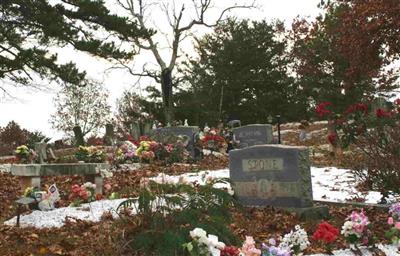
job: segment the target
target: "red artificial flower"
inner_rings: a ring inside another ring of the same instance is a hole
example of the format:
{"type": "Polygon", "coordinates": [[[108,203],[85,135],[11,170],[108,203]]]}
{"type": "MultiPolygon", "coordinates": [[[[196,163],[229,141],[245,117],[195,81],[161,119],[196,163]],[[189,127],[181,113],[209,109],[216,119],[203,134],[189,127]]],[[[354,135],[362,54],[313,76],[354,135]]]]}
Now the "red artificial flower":
{"type": "Polygon", "coordinates": [[[330,144],[332,145],[336,145],[337,141],[337,134],[335,133],[330,133],[327,138],[330,144]]]}
{"type": "Polygon", "coordinates": [[[150,141],[149,137],[147,136],[140,136],[139,140],[140,142],[143,141],[150,141]]]}
{"type": "Polygon", "coordinates": [[[225,246],[220,252],[220,256],[238,256],[240,253],[239,249],[237,247],[231,246],[225,246]]]}
{"type": "Polygon", "coordinates": [[[376,111],[376,116],[379,118],[391,117],[392,116],[392,112],[391,111],[387,111],[381,108],[378,108],[376,111]]]}
{"type": "Polygon", "coordinates": [[[322,118],[323,117],[327,115],[332,113],[332,111],[327,109],[327,107],[332,105],[332,103],[330,102],[323,102],[318,105],[317,106],[315,110],[316,114],[320,117],[322,118]]]}
{"type": "Polygon", "coordinates": [[[318,241],[322,241],[326,243],[330,243],[334,242],[337,238],[339,234],[339,230],[327,222],[323,221],[325,222],[323,222],[319,224],[317,229],[314,233],[312,237],[312,239],[318,241]]]}
{"type": "Polygon", "coordinates": [[[134,140],[134,139],[131,135],[127,135],[127,140],[131,142],[135,141],[134,140]]]}

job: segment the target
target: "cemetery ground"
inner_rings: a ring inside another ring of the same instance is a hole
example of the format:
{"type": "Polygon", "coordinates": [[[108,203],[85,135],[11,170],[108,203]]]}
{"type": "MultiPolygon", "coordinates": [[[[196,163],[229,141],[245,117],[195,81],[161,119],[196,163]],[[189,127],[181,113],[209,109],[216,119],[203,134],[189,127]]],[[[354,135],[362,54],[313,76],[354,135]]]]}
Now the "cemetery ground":
{"type": "MultiPolygon", "coordinates": [[[[16,208],[14,202],[22,194],[18,178],[7,172],[0,172],[0,255],[149,255],[141,252],[131,252],[128,247],[129,242],[128,235],[139,231],[135,217],[129,222],[114,217],[111,213],[105,212],[99,222],[91,222],[73,218],[66,219],[64,226],[56,228],[42,228],[24,227],[18,228],[12,225],[6,225],[2,223],[15,216],[16,208]]],[[[347,201],[358,202],[366,201],[376,203],[379,199],[378,193],[363,191],[362,183],[355,189],[356,182],[350,178],[344,170],[350,168],[356,156],[345,152],[340,159],[330,153],[325,136],[326,132],[326,123],[315,123],[309,129],[310,138],[303,142],[298,140],[299,135],[298,124],[287,124],[282,126],[282,132],[283,144],[298,145],[305,145],[310,147],[314,196],[314,200],[343,202],[342,204],[328,203],[329,213],[329,223],[340,228],[347,216],[354,210],[361,210],[356,204],[343,204],[347,201]]],[[[293,229],[298,224],[310,234],[314,232],[320,220],[301,220],[298,215],[271,207],[260,208],[248,207],[237,207],[232,210],[233,221],[228,228],[243,241],[246,235],[252,235],[257,242],[265,241],[271,238],[281,236],[293,229]]],[[[204,171],[211,173],[216,170],[224,170],[226,174],[229,163],[227,156],[208,156],[196,164],[149,165],[143,166],[136,170],[127,169],[114,172],[113,177],[105,179],[105,183],[110,184],[110,189],[104,193],[106,197],[114,192],[118,192],[121,198],[137,196],[141,180],[145,177],[155,177],[161,173],[173,176],[204,171]]],[[[368,206],[363,207],[373,225],[372,230],[377,244],[381,243],[390,244],[384,235],[388,228],[387,224],[388,214],[387,208],[368,206]]],[[[58,203],[58,207],[65,207],[69,204],[67,196],[61,191],[69,191],[72,184],[83,184],[85,179],[81,176],[42,177],[42,184],[48,185],[56,183],[60,191],[62,200],[58,203]]],[[[324,245],[313,241],[304,254],[308,255],[326,252],[324,245]]],[[[333,250],[348,248],[342,236],[334,243],[333,250]]],[[[386,255],[378,249],[370,249],[371,255],[386,255]]],[[[86,207],[85,211],[91,212],[90,207],[86,207]]],[[[23,215],[30,214],[27,210],[23,215]]]]}

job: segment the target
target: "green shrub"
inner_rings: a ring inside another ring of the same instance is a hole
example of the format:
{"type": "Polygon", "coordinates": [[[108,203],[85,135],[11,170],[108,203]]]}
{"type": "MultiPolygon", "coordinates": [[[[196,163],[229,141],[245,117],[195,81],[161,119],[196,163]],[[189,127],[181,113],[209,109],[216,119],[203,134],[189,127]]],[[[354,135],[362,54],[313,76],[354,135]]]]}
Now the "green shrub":
{"type": "Polygon", "coordinates": [[[221,241],[231,244],[239,244],[240,241],[233,235],[229,229],[231,218],[230,212],[231,208],[236,206],[236,202],[233,197],[223,190],[212,187],[215,183],[228,182],[225,178],[211,182],[204,186],[176,185],[158,184],[151,182],[144,188],[140,192],[138,197],[134,199],[129,199],[120,204],[119,210],[130,208],[134,210],[137,214],[132,217],[122,217],[122,221],[126,221],[132,223],[136,223],[132,229],[127,231],[127,239],[130,250],[143,252],[147,255],[185,255],[182,245],[190,241],[189,232],[197,227],[204,229],[209,233],[217,235],[221,241]]]}

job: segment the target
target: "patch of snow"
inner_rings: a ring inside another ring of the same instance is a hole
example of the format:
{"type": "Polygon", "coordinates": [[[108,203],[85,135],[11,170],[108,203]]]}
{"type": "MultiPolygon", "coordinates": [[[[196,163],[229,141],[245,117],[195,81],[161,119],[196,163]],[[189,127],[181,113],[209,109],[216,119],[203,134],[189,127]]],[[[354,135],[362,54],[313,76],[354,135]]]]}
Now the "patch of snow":
{"type": "Polygon", "coordinates": [[[6,173],[10,173],[11,171],[11,164],[1,164],[0,167],[0,174],[1,172],[6,173]]]}
{"type": "MultiPolygon", "coordinates": [[[[36,210],[31,213],[27,215],[21,215],[20,222],[20,227],[50,228],[55,228],[62,227],[65,223],[65,219],[69,217],[87,221],[98,222],[100,221],[101,217],[104,213],[109,212],[113,215],[114,218],[118,217],[116,210],[120,203],[127,199],[119,199],[115,200],[105,200],[95,201],[87,204],[83,204],[79,207],[68,207],[58,208],[51,211],[42,211],[36,210]]],[[[10,225],[15,226],[16,224],[17,217],[13,217],[13,218],[3,223],[6,225],[10,225]]]]}

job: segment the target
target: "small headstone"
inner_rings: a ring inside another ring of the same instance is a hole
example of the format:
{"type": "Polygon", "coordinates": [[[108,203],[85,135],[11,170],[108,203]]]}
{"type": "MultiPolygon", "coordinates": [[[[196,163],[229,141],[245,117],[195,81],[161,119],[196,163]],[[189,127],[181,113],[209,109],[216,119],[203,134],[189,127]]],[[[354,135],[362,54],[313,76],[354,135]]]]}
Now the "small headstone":
{"type": "Polygon", "coordinates": [[[112,146],[114,143],[114,126],[111,124],[106,124],[106,130],[104,138],[105,145],[110,146],[112,146]]]}
{"type": "Polygon", "coordinates": [[[149,135],[151,133],[152,129],[152,122],[148,120],[146,120],[145,122],[144,120],[142,134],[140,135],[149,135]]]}
{"type": "Polygon", "coordinates": [[[43,143],[39,142],[41,143],[35,143],[34,148],[35,146],[35,151],[37,155],[40,164],[41,163],[45,163],[47,160],[47,143],[43,143]]]}
{"type": "Polygon", "coordinates": [[[152,131],[152,136],[156,136],[167,137],[172,135],[176,136],[180,136],[184,138],[187,144],[186,148],[190,154],[192,158],[195,158],[195,135],[199,132],[199,128],[196,126],[178,126],[174,127],[166,127],[157,129],[152,131]]]}
{"type": "Polygon", "coordinates": [[[268,124],[251,124],[253,125],[242,126],[234,129],[233,131],[235,140],[238,141],[239,147],[239,148],[243,148],[252,146],[256,145],[271,144],[273,143],[273,139],[272,126],[268,124]]]}
{"type": "Polygon", "coordinates": [[[228,127],[233,128],[240,127],[241,125],[241,121],[239,120],[232,120],[227,123],[228,127]]]}
{"type": "Polygon", "coordinates": [[[139,123],[137,122],[133,122],[131,125],[131,136],[134,138],[132,139],[138,140],[141,135],[139,123]]]}
{"type": "Polygon", "coordinates": [[[309,155],[309,150],[305,147],[299,147],[279,145],[260,145],[241,149],[233,150],[229,152],[229,161],[230,177],[233,183],[233,188],[239,200],[243,205],[250,206],[273,206],[287,208],[303,208],[312,207],[313,203],[312,190],[309,155]]]}

